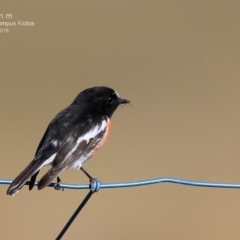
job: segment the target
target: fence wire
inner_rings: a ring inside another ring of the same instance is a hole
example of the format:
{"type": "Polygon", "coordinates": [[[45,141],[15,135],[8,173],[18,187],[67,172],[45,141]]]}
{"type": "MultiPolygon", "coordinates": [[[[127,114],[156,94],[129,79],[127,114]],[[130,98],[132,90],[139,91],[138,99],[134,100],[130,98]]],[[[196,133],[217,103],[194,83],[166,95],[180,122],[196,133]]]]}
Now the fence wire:
{"type": "MultiPolygon", "coordinates": [[[[240,184],[234,183],[229,183],[207,182],[202,182],[182,179],[165,177],[166,178],[158,178],[138,181],[130,182],[108,183],[101,183],[101,181],[97,179],[93,179],[89,184],[68,184],[60,183],[60,187],[64,189],[72,189],[76,190],[85,189],[90,189],[89,193],[88,193],[84,199],[80,204],[66,224],[57,237],[56,240],[60,240],[63,236],[74,220],[90,198],[93,194],[101,189],[123,188],[130,187],[135,187],[148,185],[160,183],[171,183],[185,185],[198,187],[221,188],[240,188],[240,184]]],[[[8,185],[12,183],[12,180],[0,179],[0,184],[8,185]]],[[[48,187],[55,187],[55,183],[51,183],[48,187]]],[[[29,185],[29,181],[27,181],[25,185],[29,185]]],[[[35,182],[35,186],[37,186],[39,182],[35,182]]]]}
{"type": "MultiPolygon", "coordinates": [[[[204,182],[196,181],[181,179],[175,178],[165,177],[163,178],[158,178],[145,180],[129,182],[109,183],[102,183],[97,179],[100,183],[99,189],[121,188],[132,187],[136,187],[154,184],[161,183],[171,183],[185,185],[199,187],[223,188],[240,188],[240,184],[234,183],[228,183],[208,182],[204,182]]],[[[73,189],[77,190],[84,189],[89,189],[89,184],[66,184],[62,183],[61,182],[60,187],[66,189],[73,189]]],[[[0,184],[3,184],[8,185],[12,183],[12,180],[2,179],[0,179],[0,184]]],[[[48,186],[53,188],[56,184],[52,183],[48,186]]],[[[27,181],[25,185],[29,185],[29,181],[27,181]]],[[[35,182],[35,186],[37,186],[39,182],[35,182]]]]}

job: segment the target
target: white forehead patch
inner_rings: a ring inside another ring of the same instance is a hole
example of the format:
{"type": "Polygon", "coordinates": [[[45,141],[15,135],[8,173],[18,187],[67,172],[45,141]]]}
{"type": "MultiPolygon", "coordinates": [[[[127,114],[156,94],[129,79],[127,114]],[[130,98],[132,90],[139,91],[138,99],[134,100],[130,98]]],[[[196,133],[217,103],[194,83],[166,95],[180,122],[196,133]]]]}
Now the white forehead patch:
{"type": "Polygon", "coordinates": [[[115,90],[115,94],[119,99],[120,96],[115,90]]]}

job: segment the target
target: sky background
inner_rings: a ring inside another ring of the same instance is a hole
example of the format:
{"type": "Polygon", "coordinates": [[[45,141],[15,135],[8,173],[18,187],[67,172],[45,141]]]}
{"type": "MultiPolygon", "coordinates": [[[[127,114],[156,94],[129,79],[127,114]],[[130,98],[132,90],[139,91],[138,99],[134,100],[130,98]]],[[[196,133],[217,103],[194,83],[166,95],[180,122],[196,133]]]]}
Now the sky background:
{"type": "MultiPolygon", "coordinates": [[[[37,146],[49,122],[62,109],[72,102],[78,93],[86,88],[100,85],[112,87],[124,98],[131,100],[132,106],[120,107],[113,116],[111,133],[105,145],[91,160],[84,164],[87,171],[104,183],[133,181],[161,177],[172,177],[200,181],[240,183],[240,69],[239,65],[240,59],[240,1],[194,1],[190,0],[154,1],[124,1],[82,1],[15,1],[2,0],[0,4],[0,12],[4,17],[0,22],[12,22],[25,21],[34,22],[34,26],[0,27],[0,60],[1,64],[0,95],[1,121],[0,127],[1,137],[1,160],[0,177],[4,179],[14,179],[33,158],[37,146]],[[7,13],[12,14],[12,19],[4,18],[7,13]]],[[[136,188],[101,190],[91,198],[65,235],[63,239],[134,240],[153,240],[158,239],[173,240],[239,239],[240,197],[239,190],[205,188],[191,187],[166,183],[136,188]]],[[[0,239],[55,239],[69,218],[88,192],[84,190],[76,190],[54,191],[51,187],[40,191],[35,188],[29,193],[27,185],[15,197],[6,196],[7,185],[1,185],[0,220],[0,239]]],[[[88,183],[86,176],[80,171],[74,169],[65,172],[60,176],[64,183],[88,183]]],[[[44,167],[39,176],[43,175],[49,167],[44,167]]]]}

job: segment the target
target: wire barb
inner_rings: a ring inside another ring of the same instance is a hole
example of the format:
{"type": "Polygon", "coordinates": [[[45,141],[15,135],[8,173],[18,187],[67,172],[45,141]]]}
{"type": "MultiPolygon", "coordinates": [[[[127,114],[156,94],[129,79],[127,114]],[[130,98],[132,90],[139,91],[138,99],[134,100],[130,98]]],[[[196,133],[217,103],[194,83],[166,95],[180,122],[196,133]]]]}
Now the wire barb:
{"type": "Polygon", "coordinates": [[[98,179],[94,179],[94,178],[90,180],[90,190],[93,192],[98,192],[100,190],[101,186],[101,181],[98,179]]]}

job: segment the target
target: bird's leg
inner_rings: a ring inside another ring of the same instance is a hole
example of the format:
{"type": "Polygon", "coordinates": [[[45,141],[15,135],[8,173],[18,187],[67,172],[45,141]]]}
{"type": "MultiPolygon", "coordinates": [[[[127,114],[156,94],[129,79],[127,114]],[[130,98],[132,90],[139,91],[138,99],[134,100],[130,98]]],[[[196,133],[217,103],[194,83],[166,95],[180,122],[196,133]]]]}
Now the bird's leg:
{"type": "Polygon", "coordinates": [[[92,192],[96,192],[100,189],[101,181],[96,178],[93,178],[84,168],[80,167],[80,168],[83,172],[89,179],[90,183],[89,187],[92,192]]]}
{"type": "Polygon", "coordinates": [[[55,190],[60,190],[61,188],[63,192],[64,190],[65,189],[60,187],[61,180],[58,175],[57,180],[57,182],[54,187],[55,190]]]}
{"type": "Polygon", "coordinates": [[[90,181],[96,179],[94,178],[82,167],[80,169],[82,170],[84,174],[88,177],[90,181]]]}

